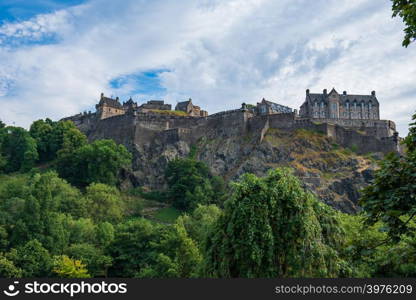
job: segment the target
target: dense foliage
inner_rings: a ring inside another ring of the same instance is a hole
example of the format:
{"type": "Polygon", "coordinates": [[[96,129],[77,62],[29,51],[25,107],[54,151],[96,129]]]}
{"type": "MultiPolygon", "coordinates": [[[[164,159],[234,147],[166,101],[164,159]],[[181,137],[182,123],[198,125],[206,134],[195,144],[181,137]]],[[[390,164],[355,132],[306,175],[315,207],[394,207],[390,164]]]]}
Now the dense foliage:
{"type": "Polygon", "coordinates": [[[222,178],[212,175],[209,169],[205,163],[196,160],[192,158],[186,158],[182,159],[177,159],[170,161],[167,167],[165,176],[169,187],[168,192],[168,197],[175,208],[189,211],[196,208],[198,204],[206,204],[215,203],[221,205],[224,198],[225,191],[225,186],[222,178]]]}
{"type": "Polygon", "coordinates": [[[88,144],[86,137],[70,122],[54,122],[48,119],[36,121],[28,132],[22,128],[0,125],[0,277],[49,277],[78,278],[117,276],[122,277],[171,278],[219,277],[416,277],[416,239],[414,235],[415,181],[416,123],[411,124],[410,132],[405,141],[407,152],[402,157],[391,155],[386,157],[376,175],[374,183],[365,190],[362,203],[366,213],[354,216],[337,212],[304,190],[289,169],[276,169],[262,179],[247,173],[228,188],[220,177],[213,176],[207,166],[193,157],[171,160],[166,171],[168,189],[164,191],[146,191],[142,189],[120,190],[119,172],[130,165],[131,156],[125,148],[109,140],[99,140],[88,144]],[[154,210],[168,214],[163,218],[157,218],[154,210]]]}
{"type": "Polygon", "coordinates": [[[0,129],[0,171],[2,170],[7,173],[19,171],[29,171],[34,165],[38,157],[37,146],[36,142],[24,128],[7,126],[0,129]]]}
{"type": "Polygon", "coordinates": [[[334,248],[343,243],[341,234],[337,234],[337,220],[326,221],[334,211],[322,209],[315,199],[301,188],[299,181],[292,175],[288,169],[270,171],[267,177],[259,178],[250,174],[245,174],[240,182],[234,184],[234,192],[232,198],[226,204],[224,214],[216,225],[214,232],[209,238],[207,246],[207,273],[217,277],[335,277],[340,274],[340,261],[334,248]]]}
{"type": "Polygon", "coordinates": [[[64,149],[58,153],[58,158],[57,169],[61,177],[65,178],[71,183],[80,187],[84,187],[92,183],[103,183],[113,185],[118,184],[118,173],[123,168],[128,168],[131,163],[132,156],[123,145],[117,145],[113,140],[97,140],[90,144],[84,145],[73,150],[64,149]]]}
{"type": "Polygon", "coordinates": [[[393,3],[392,8],[393,13],[393,17],[400,16],[405,24],[405,28],[404,30],[405,36],[402,44],[405,48],[412,42],[416,39],[416,0],[392,0],[393,3]]]}
{"type": "MultiPolygon", "coordinates": [[[[392,153],[385,158],[376,174],[374,183],[365,189],[360,203],[368,215],[367,224],[374,224],[379,221],[383,221],[384,225],[383,230],[388,232],[391,238],[400,239],[400,235],[404,233],[412,234],[416,231],[411,221],[416,214],[416,122],[410,124],[409,133],[404,142],[407,148],[406,153],[402,156],[392,153]]],[[[412,119],[416,121],[416,113],[412,119]]]]}

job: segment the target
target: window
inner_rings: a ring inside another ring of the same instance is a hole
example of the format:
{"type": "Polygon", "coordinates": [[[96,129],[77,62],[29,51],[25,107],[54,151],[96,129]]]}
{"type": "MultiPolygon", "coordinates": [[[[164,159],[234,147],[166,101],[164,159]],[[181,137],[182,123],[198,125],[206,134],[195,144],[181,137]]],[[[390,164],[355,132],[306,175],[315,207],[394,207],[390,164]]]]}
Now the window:
{"type": "Polygon", "coordinates": [[[333,110],[337,110],[337,104],[336,103],[332,103],[332,108],[333,110]]]}
{"type": "Polygon", "coordinates": [[[354,102],[353,105],[354,105],[354,109],[358,108],[357,107],[357,102],[354,102]]]}
{"type": "Polygon", "coordinates": [[[314,107],[318,107],[318,104],[315,100],[314,105],[314,107]]]}
{"type": "Polygon", "coordinates": [[[319,117],[319,114],[316,110],[314,114],[315,117],[319,117]]]}
{"type": "Polygon", "coordinates": [[[325,112],[323,110],[321,113],[321,117],[324,118],[325,116],[325,112]]]}
{"type": "Polygon", "coordinates": [[[372,103],[371,100],[368,104],[368,107],[370,111],[372,108],[372,103]]]}
{"type": "Polygon", "coordinates": [[[346,105],[346,106],[347,111],[350,107],[350,104],[348,100],[345,105],[346,105]]]}
{"type": "Polygon", "coordinates": [[[324,108],[324,102],[321,102],[321,108],[324,108]]]}

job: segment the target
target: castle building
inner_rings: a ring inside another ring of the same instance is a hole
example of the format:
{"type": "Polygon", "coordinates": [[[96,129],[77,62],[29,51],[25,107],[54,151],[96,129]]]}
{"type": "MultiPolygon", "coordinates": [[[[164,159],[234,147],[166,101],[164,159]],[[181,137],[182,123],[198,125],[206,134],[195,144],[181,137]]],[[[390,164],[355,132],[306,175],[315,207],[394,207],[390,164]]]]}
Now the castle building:
{"type": "Polygon", "coordinates": [[[166,104],[165,105],[164,100],[151,100],[146,103],[138,107],[138,110],[141,112],[148,112],[154,110],[171,110],[171,104],[166,104]]]}
{"type": "Polygon", "coordinates": [[[180,111],[186,112],[188,115],[193,116],[204,117],[208,116],[208,112],[204,110],[201,110],[199,106],[193,105],[191,97],[189,100],[177,103],[175,110],[180,111]]]}
{"type": "Polygon", "coordinates": [[[97,113],[100,119],[105,119],[113,116],[125,114],[125,108],[121,104],[118,97],[116,97],[116,99],[105,97],[103,93],[101,93],[100,101],[99,102],[96,106],[97,113]]]}
{"type": "Polygon", "coordinates": [[[376,97],[375,91],[372,91],[370,95],[349,95],[345,90],[341,95],[333,88],[328,94],[325,88],[322,93],[310,93],[309,89],[306,90],[306,97],[304,103],[301,105],[299,114],[302,117],[314,119],[327,119],[350,120],[380,120],[379,107],[379,103],[376,97]]]}
{"type": "Polygon", "coordinates": [[[285,106],[269,101],[268,101],[263,98],[261,102],[257,104],[257,113],[261,115],[265,115],[279,113],[291,113],[293,110],[289,107],[285,106]]]}

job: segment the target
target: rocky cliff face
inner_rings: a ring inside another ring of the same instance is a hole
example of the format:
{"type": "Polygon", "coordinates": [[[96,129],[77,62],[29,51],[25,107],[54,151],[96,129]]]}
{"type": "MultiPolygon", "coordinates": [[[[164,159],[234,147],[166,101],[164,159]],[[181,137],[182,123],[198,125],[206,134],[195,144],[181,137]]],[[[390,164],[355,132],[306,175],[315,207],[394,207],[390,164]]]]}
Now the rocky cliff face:
{"type": "Polygon", "coordinates": [[[187,157],[192,149],[199,160],[206,162],[214,173],[222,176],[227,180],[237,180],[241,174],[248,172],[261,176],[265,174],[269,169],[283,166],[293,168],[295,173],[302,181],[305,187],[312,191],[324,202],[342,211],[352,213],[358,210],[357,202],[359,198],[359,191],[371,181],[376,164],[374,157],[366,156],[359,156],[349,149],[345,149],[334,143],[332,139],[318,132],[303,129],[291,130],[275,129],[269,128],[261,139],[258,134],[248,131],[243,134],[236,135],[222,134],[216,130],[208,131],[196,141],[191,142],[184,139],[173,139],[169,141],[155,137],[146,143],[136,143],[133,148],[134,155],[133,174],[128,180],[136,185],[147,186],[152,189],[164,188],[164,171],[169,161],[177,157],[187,157]]]}
{"type": "Polygon", "coordinates": [[[126,146],[134,155],[132,172],[123,172],[123,186],[142,186],[151,189],[165,189],[164,173],[169,161],[178,157],[187,157],[192,152],[196,158],[207,163],[214,174],[223,176],[226,181],[237,180],[240,175],[247,172],[262,176],[271,168],[282,167],[291,167],[307,188],[317,195],[322,201],[340,210],[351,213],[360,210],[357,204],[360,194],[360,190],[372,180],[377,160],[384,153],[397,150],[398,143],[393,137],[377,138],[373,133],[364,132],[373,128],[360,130],[323,123],[318,123],[299,119],[293,114],[277,114],[255,117],[249,112],[241,110],[233,110],[212,115],[206,118],[199,118],[154,114],[128,114],[98,121],[94,114],[71,119],[92,140],[110,138],[126,146]],[[370,152],[374,154],[358,155],[370,152]]]}

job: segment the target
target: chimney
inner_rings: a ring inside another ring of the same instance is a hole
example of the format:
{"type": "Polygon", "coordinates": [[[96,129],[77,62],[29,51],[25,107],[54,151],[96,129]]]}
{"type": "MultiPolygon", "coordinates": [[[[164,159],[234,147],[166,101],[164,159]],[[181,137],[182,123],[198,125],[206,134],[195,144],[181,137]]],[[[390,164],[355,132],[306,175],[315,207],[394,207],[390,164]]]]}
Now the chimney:
{"type": "Polygon", "coordinates": [[[324,95],[327,95],[327,89],[324,89],[323,92],[324,95]]]}
{"type": "Polygon", "coordinates": [[[119,97],[115,97],[117,98],[114,100],[119,101],[119,97]]]}
{"type": "Polygon", "coordinates": [[[102,92],[100,96],[101,100],[104,96],[104,93],[102,92]]]}
{"type": "Polygon", "coordinates": [[[347,95],[347,92],[345,91],[343,91],[343,95],[347,95]]]}
{"type": "Polygon", "coordinates": [[[374,92],[373,90],[371,93],[372,96],[375,96],[376,94],[375,90],[374,92]]]}
{"type": "Polygon", "coordinates": [[[306,95],[309,95],[310,91],[309,89],[306,89],[306,95]]]}

